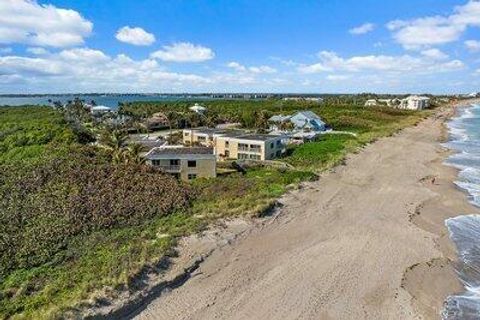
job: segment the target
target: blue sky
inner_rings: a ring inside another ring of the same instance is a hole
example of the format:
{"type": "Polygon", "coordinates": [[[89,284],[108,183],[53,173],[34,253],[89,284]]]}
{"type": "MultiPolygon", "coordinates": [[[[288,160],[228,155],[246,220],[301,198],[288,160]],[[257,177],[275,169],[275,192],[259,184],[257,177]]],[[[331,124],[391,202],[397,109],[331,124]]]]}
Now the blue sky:
{"type": "Polygon", "coordinates": [[[225,0],[221,1],[91,0],[1,0],[0,5],[0,93],[93,92],[301,92],[309,93],[340,92],[445,93],[480,91],[480,2],[476,0],[428,0],[388,1],[368,0],[321,1],[225,0]]]}

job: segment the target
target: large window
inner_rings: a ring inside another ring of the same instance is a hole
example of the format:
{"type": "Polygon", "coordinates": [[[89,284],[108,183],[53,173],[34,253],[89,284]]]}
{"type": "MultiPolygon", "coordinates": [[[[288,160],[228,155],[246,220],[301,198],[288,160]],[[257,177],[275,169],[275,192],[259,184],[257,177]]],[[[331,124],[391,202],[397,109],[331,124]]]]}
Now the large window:
{"type": "Polygon", "coordinates": [[[193,168],[191,167],[196,167],[197,164],[195,160],[189,160],[188,163],[188,167],[193,168]]]}
{"type": "Polygon", "coordinates": [[[248,154],[238,153],[238,159],[243,160],[248,159],[249,157],[249,155],[248,154]]]}
{"type": "Polygon", "coordinates": [[[197,174],[188,174],[188,180],[192,180],[197,178],[197,174]]]}
{"type": "Polygon", "coordinates": [[[180,165],[180,160],[178,159],[174,159],[170,160],[170,165],[172,166],[176,166],[180,165]]]}
{"type": "Polygon", "coordinates": [[[160,166],[161,163],[160,160],[153,160],[151,161],[153,166],[160,166]]]}

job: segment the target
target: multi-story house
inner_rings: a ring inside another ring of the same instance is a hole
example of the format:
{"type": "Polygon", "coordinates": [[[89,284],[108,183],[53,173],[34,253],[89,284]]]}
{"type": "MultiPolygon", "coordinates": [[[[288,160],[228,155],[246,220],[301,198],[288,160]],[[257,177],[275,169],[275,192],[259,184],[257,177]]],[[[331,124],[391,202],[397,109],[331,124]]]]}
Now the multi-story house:
{"type": "Polygon", "coordinates": [[[216,158],[213,148],[201,147],[166,146],[165,146],[154,148],[148,152],[145,156],[147,163],[162,170],[163,171],[183,180],[191,180],[197,178],[207,178],[216,177],[216,158]]]}
{"type": "Polygon", "coordinates": [[[282,141],[282,136],[277,136],[262,134],[248,134],[246,135],[234,136],[224,135],[216,138],[216,154],[219,159],[259,160],[270,160],[281,156],[285,151],[285,147],[282,141]]]}

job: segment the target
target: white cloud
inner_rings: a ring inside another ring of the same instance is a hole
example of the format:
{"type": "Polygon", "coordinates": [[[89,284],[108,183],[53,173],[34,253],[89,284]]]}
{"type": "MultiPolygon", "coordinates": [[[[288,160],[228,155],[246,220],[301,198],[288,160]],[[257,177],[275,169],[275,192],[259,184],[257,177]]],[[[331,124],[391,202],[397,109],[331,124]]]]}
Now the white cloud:
{"type": "Polygon", "coordinates": [[[480,41],[476,40],[468,40],[464,42],[464,43],[467,49],[472,52],[476,52],[480,51],[480,41]]]}
{"type": "Polygon", "coordinates": [[[246,71],[246,67],[237,62],[231,62],[227,64],[228,67],[234,69],[239,72],[244,72],[246,71]]]}
{"type": "Polygon", "coordinates": [[[387,72],[403,72],[408,71],[413,74],[444,72],[458,70],[464,67],[464,63],[458,60],[453,60],[445,62],[439,62],[434,59],[428,58],[424,56],[418,56],[404,55],[398,56],[378,55],[356,56],[348,58],[343,58],[339,56],[334,52],[328,51],[323,51],[318,54],[320,62],[309,65],[304,65],[298,68],[301,73],[310,74],[325,72],[341,71],[356,72],[366,71],[387,72]]]}
{"type": "Polygon", "coordinates": [[[330,74],[332,75],[327,75],[326,79],[330,81],[340,81],[349,79],[352,77],[349,75],[342,75],[330,74]]]}
{"type": "Polygon", "coordinates": [[[178,87],[196,87],[211,83],[211,79],[193,74],[188,74],[166,71],[155,59],[134,60],[127,56],[122,54],[112,58],[101,51],[87,48],[76,48],[62,51],[40,57],[0,56],[0,74],[3,82],[16,82],[23,81],[23,85],[31,90],[36,87],[42,89],[36,89],[50,92],[55,91],[143,91],[158,91],[161,87],[170,89],[178,87]]]}
{"type": "Polygon", "coordinates": [[[247,69],[251,72],[259,74],[262,73],[276,73],[277,71],[276,69],[268,66],[262,65],[263,66],[254,67],[250,67],[247,69]]]}
{"type": "Polygon", "coordinates": [[[395,40],[407,49],[416,49],[428,46],[439,45],[452,42],[458,40],[468,27],[480,27],[480,2],[476,0],[470,0],[466,5],[456,7],[451,15],[447,16],[435,16],[427,17],[411,20],[398,20],[392,21],[387,24],[387,28],[393,32],[393,36],[395,40]]]}
{"type": "Polygon", "coordinates": [[[0,43],[18,43],[41,46],[64,47],[79,45],[84,44],[84,38],[90,35],[92,31],[93,24],[81,16],[77,11],[58,8],[52,5],[43,5],[39,4],[34,0],[0,0],[0,43]]]}
{"type": "Polygon", "coordinates": [[[152,34],[139,27],[134,27],[124,26],[117,31],[116,35],[116,39],[122,42],[134,45],[141,46],[147,46],[153,44],[155,41],[155,36],[152,34]]]}
{"type": "Polygon", "coordinates": [[[449,58],[449,56],[445,53],[438,49],[434,48],[430,49],[429,49],[421,51],[421,54],[426,57],[436,60],[444,60],[449,58]]]}
{"type": "Polygon", "coordinates": [[[214,58],[215,54],[212,49],[200,45],[196,45],[186,42],[179,42],[169,46],[163,46],[163,50],[159,50],[151,54],[151,57],[164,61],[177,62],[200,62],[210,60],[214,58]]]}
{"type": "Polygon", "coordinates": [[[374,30],[375,26],[374,24],[370,23],[366,23],[354,28],[353,28],[349,30],[349,33],[355,35],[360,35],[368,33],[374,30]]]}
{"type": "Polygon", "coordinates": [[[238,72],[242,73],[243,72],[249,72],[255,74],[270,74],[275,73],[278,71],[276,69],[269,66],[264,65],[258,66],[253,66],[247,67],[237,62],[234,61],[227,64],[227,67],[231,68],[238,72]]]}
{"type": "Polygon", "coordinates": [[[30,47],[26,49],[27,52],[36,55],[44,55],[50,53],[47,50],[41,47],[30,47]]]}

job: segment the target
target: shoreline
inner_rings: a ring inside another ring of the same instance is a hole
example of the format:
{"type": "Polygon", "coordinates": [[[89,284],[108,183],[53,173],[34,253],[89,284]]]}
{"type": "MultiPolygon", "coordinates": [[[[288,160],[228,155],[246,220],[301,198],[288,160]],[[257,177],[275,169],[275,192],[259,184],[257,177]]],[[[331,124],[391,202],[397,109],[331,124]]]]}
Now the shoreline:
{"type": "MultiPolygon", "coordinates": [[[[455,272],[454,265],[458,258],[457,252],[445,224],[447,219],[463,215],[480,214],[480,209],[468,201],[468,192],[460,188],[455,184],[460,170],[445,163],[446,158],[455,153],[455,151],[441,145],[442,150],[438,152],[439,156],[431,165],[435,172],[436,181],[435,185],[426,185],[436,196],[422,204],[420,209],[416,215],[412,217],[412,223],[424,230],[431,232],[437,236],[435,242],[442,253],[443,258],[417,264],[406,271],[404,285],[414,298],[414,304],[427,319],[437,316],[438,301],[441,300],[442,310],[446,297],[467,291],[455,272]],[[435,287],[424,288],[428,283],[435,287]]],[[[439,144],[447,142],[449,133],[447,122],[457,116],[460,108],[468,108],[471,103],[479,103],[480,99],[473,99],[454,106],[449,107],[453,109],[444,116],[439,144]]]]}
{"type": "MultiPolygon", "coordinates": [[[[464,192],[454,185],[458,169],[444,165],[442,161],[452,152],[439,145],[448,132],[444,124],[453,115],[443,114],[450,108],[445,107],[414,127],[405,129],[391,137],[382,139],[347,157],[347,163],[322,174],[319,181],[306,183],[302,187],[283,196],[274,217],[253,221],[238,220],[227,227],[214,228],[201,235],[196,235],[182,240],[173,274],[188,273],[188,279],[177,286],[162,288],[161,292],[146,291],[137,296],[137,302],[126,299],[101,309],[102,318],[169,319],[209,319],[213,317],[241,319],[261,318],[268,319],[301,317],[306,319],[367,318],[439,319],[445,297],[463,289],[452,266],[456,253],[444,224],[445,217],[458,215],[459,209],[470,207],[464,192]],[[418,156],[414,159],[405,158],[400,149],[409,147],[413,143],[418,156]],[[407,161],[406,168],[397,173],[391,171],[389,162],[401,163],[407,161]],[[370,169],[379,162],[385,166],[379,173],[370,169]],[[429,178],[436,176],[436,183],[429,186],[429,178]],[[399,179],[401,183],[398,188],[391,188],[399,179]],[[417,141],[422,132],[428,133],[417,141]],[[196,268],[189,270],[192,261],[196,268]]],[[[87,315],[99,318],[99,313],[87,315]]]]}

